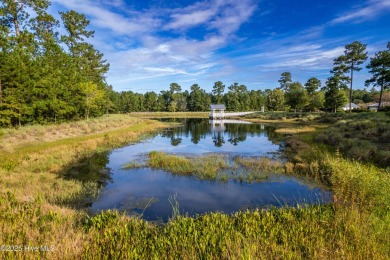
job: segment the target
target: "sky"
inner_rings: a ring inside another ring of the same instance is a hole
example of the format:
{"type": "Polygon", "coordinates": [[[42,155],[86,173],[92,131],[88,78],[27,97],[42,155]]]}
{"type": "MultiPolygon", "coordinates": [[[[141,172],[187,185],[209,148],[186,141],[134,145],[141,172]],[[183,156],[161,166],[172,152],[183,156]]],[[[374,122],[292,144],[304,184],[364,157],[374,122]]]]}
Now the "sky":
{"type": "MultiPolygon", "coordinates": [[[[360,41],[367,45],[367,50],[370,56],[380,50],[384,50],[390,39],[390,0],[329,0],[325,1],[307,0],[294,1],[280,0],[201,0],[197,1],[175,0],[52,0],[51,13],[56,14],[60,11],[73,10],[85,14],[90,21],[89,29],[96,31],[94,38],[89,40],[104,56],[110,66],[110,70],[107,74],[107,82],[117,91],[132,91],[142,93],[149,91],[159,92],[168,89],[171,83],[176,82],[185,90],[189,90],[191,85],[196,84],[210,93],[215,81],[222,81],[227,87],[236,82],[255,90],[279,87],[278,79],[283,71],[291,72],[293,81],[304,83],[311,77],[318,77],[324,85],[333,65],[333,59],[343,54],[344,46],[354,41],[360,41]]],[[[354,74],[354,88],[364,88],[364,81],[370,76],[366,68],[354,74]]]]}

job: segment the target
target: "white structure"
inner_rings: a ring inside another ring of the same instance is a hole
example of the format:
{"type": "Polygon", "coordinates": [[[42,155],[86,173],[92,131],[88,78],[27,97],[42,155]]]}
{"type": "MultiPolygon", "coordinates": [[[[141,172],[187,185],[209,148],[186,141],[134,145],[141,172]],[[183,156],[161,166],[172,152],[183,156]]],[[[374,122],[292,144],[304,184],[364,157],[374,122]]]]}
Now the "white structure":
{"type": "Polygon", "coordinates": [[[209,117],[213,119],[216,118],[218,118],[223,119],[225,115],[224,114],[224,110],[225,112],[226,108],[224,104],[211,104],[210,107],[210,112],[211,110],[209,117]]]}
{"type": "MultiPolygon", "coordinates": [[[[351,103],[351,107],[352,111],[354,109],[359,109],[360,107],[360,106],[354,103],[351,103]]],[[[344,111],[348,111],[350,108],[350,103],[348,103],[342,108],[344,111]]]]}
{"type": "MultiPolygon", "coordinates": [[[[379,104],[380,103],[374,103],[376,104],[372,104],[367,106],[368,108],[368,110],[376,110],[374,111],[378,110],[379,104]]],[[[383,108],[387,106],[390,106],[390,102],[382,102],[381,104],[381,108],[383,108]]]]}
{"type": "Polygon", "coordinates": [[[252,122],[244,121],[240,120],[222,119],[219,119],[215,120],[210,120],[209,122],[211,129],[212,132],[224,132],[226,128],[225,125],[226,124],[252,124],[252,122]]]}
{"type": "Polygon", "coordinates": [[[225,105],[221,104],[213,104],[209,106],[211,111],[209,115],[209,118],[214,119],[223,119],[227,117],[234,117],[246,115],[251,114],[256,112],[239,112],[225,113],[226,108],[225,105]]]}

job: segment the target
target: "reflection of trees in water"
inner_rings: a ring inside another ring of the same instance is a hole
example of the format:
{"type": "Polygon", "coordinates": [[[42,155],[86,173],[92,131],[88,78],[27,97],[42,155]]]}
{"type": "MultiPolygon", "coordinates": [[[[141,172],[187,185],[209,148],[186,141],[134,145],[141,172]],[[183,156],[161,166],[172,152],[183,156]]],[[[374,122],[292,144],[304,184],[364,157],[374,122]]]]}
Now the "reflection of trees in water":
{"type": "Polygon", "coordinates": [[[182,140],[182,138],[173,138],[172,136],[171,140],[171,144],[172,146],[176,146],[180,144],[182,140]]]}
{"type": "Polygon", "coordinates": [[[223,134],[220,132],[213,132],[213,137],[212,137],[214,145],[217,147],[220,147],[225,143],[223,134]]]}
{"type": "Polygon", "coordinates": [[[246,140],[246,136],[240,136],[238,137],[233,137],[228,139],[229,142],[235,146],[239,144],[238,143],[246,140]]]}
{"type": "Polygon", "coordinates": [[[235,146],[237,146],[239,142],[242,142],[246,140],[246,137],[249,129],[250,130],[252,129],[249,127],[253,125],[239,124],[227,124],[226,127],[226,132],[227,132],[229,137],[228,141],[235,146]]]}
{"type": "Polygon", "coordinates": [[[191,141],[195,144],[199,143],[199,141],[203,138],[205,138],[207,131],[207,124],[203,123],[203,120],[198,120],[200,119],[196,120],[189,120],[189,121],[186,128],[187,128],[186,134],[190,136],[191,136],[191,141]]]}
{"type": "Polygon", "coordinates": [[[112,182],[112,178],[111,176],[110,169],[105,166],[109,163],[109,152],[99,152],[101,153],[96,153],[90,156],[82,158],[77,162],[69,166],[64,169],[64,174],[65,179],[72,179],[84,182],[91,182],[98,183],[102,187],[106,185],[110,182],[112,182]]]}
{"type": "Polygon", "coordinates": [[[181,143],[183,137],[191,137],[191,142],[195,144],[199,143],[201,139],[205,139],[206,137],[211,135],[214,145],[220,148],[225,142],[225,135],[228,135],[228,140],[231,144],[236,145],[240,142],[245,141],[248,135],[253,136],[262,136],[267,137],[275,144],[279,144],[282,140],[283,136],[274,132],[275,127],[256,124],[232,124],[228,123],[224,125],[224,128],[216,128],[213,132],[208,119],[175,119],[175,122],[182,123],[183,126],[174,128],[161,134],[162,137],[170,138],[172,146],[176,146],[181,143]]]}
{"type": "Polygon", "coordinates": [[[182,119],[178,122],[176,118],[176,122],[182,123],[184,126],[172,128],[170,131],[166,131],[161,134],[162,137],[170,138],[172,146],[176,146],[181,143],[183,137],[187,138],[191,136],[191,141],[195,144],[199,143],[200,140],[205,138],[210,131],[209,126],[208,120],[200,119],[182,119]]]}

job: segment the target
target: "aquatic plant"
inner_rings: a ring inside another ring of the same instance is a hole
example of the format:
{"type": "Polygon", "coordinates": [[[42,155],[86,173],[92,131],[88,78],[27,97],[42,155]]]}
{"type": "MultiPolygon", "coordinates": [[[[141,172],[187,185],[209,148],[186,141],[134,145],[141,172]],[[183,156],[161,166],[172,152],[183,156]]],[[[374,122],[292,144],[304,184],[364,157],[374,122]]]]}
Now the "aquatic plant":
{"type": "Polygon", "coordinates": [[[219,171],[228,167],[227,159],[223,156],[219,155],[212,155],[192,158],[188,158],[181,156],[167,154],[162,152],[153,151],[149,153],[149,159],[147,163],[150,167],[154,168],[161,169],[168,171],[174,174],[185,175],[189,175],[194,176],[200,179],[208,179],[215,180],[219,171]]]}

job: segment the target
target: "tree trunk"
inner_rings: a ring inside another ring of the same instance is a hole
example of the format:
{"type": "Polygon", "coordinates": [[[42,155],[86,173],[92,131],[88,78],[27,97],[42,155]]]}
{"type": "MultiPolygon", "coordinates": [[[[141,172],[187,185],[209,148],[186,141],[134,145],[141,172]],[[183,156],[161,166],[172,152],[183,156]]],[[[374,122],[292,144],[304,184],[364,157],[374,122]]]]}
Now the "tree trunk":
{"type": "Polygon", "coordinates": [[[349,113],[351,113],[352,107],[352,91],[353,75],[354,65],[352,61],[351,72],[351,78],[350,89],[349,106],[349,113]]]}
{"type": "Polygon", "coordinates": [[[18,38],[20,35],[19,23],[16,15],[13,20],[14,25],[15,29],[15,33],[18,38]]]}
{"type": "Polygon", "coordinates": [[[0,80],[0,106],[2,103],[2,86],[1,77],[0,80]]]}
{"type": "Polygon", "coordinates": [[[384,86],[383,88],[383,81],[384,81],[382,78],[381,84],[381,88],[379,100],[378,104],[378,108],[377,111],[380,111],[381,107],[382,99],[383,90],[384,86]]]}
{"type": "Polygon", "coordinates": [[[17,18],[15,18],[14,21],[15,30],[16,36],[20,36],[20,33],[19,24],[17,20],[17,18]]]}
{"type": "MultiPolygon", "coordinates": [[[[16,36],[20,36],[19,22],[18,19],[18,13],[20,9],[18,7],[17,10],[14,17],[13,16],[13,21],[15,29],[15,32],[16,36]]],[[[17,6],[17,1],[15,0],[13,0],[15,3],[17,6]]]]}

